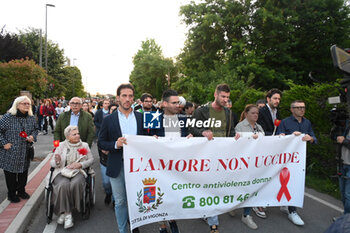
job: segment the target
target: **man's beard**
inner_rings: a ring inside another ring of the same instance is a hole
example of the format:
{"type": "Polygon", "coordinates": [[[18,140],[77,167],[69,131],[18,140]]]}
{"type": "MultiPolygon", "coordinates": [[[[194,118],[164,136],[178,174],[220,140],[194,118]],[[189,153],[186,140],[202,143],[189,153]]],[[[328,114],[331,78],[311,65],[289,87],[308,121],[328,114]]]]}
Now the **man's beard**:
{"type": "Polygon", "coordinates": [[[226,107],[224,106],[226,105],[221,104],[219,100],[214,101],[216,102],[216,104],[222,108],[226,107]]]}
{"type": "Polygon", "coordinates": [[[120,107],[124,108],[122,109],[125,110],[129,110],[131,108],[131,104],[127,103],[123,103],[125,104],[120,104],[120,107]],[[124,106],[129,106],[127,108],[124,106]]]}

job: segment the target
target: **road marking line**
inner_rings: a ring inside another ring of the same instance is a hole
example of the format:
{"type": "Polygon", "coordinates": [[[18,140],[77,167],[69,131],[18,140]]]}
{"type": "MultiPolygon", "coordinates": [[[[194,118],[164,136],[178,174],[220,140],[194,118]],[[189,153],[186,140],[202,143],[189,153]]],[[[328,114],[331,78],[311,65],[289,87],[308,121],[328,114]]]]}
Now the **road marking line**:
{"type": "Polygon", "coordinates": [[[304,195],[308,197],[325,205],[333,209],[342,213],[344,212],[344,209],[341,208],[326,201],[317,197],[306,192],[305,193],[304,195]]]}
{"type": "Polygon", "coordinates": [[[50,224],[46,224],[45,228],[43,232],[44,233],[55,233],[57,227],[57,223],[56,221],[52,221],[50,224]]]}

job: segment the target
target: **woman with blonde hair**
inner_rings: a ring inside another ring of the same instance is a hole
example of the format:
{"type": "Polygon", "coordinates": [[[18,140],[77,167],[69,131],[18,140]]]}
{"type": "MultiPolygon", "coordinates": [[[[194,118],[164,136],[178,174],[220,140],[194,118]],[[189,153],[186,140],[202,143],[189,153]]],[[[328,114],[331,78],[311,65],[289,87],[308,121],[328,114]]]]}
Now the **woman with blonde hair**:
{"type": "Polygon", "coordinates": [[[26,193],[25,188],[27,182],[29,163],[30,165],[30,158],[27,150],[36,139],[38,133],[37,124],[32,110],[31,101],[27,96],[20,96],[15,99],[12,106],[4,116],[0,120],[0,168],[4,169],[6,183],[8,191],[8,200],[15,203],[21,200],[18,198],[27,199],[30,197],[28,193],[26,193]]]}

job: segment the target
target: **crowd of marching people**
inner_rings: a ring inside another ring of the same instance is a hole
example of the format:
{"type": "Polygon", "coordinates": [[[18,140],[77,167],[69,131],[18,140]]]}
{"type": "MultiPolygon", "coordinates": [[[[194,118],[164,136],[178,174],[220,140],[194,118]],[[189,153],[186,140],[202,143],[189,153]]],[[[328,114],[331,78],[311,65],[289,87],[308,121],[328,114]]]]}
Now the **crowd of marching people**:
{"type": "MultiPolygon", "coordinates": [[[[303,100],[294,100],[290,105],[291,115],[282,120],[278,109],[283,93],[277,89],[272,89],[267,92],[265,99],[247,104],[239,117],[231,110],[230,89],[227,84],[221,84],[216,87],[213,101],[200,105],[187,101],[174,90],[168,90],[164,91],[161,101],[157,101],[150,93],[143,93],[138,100],[134,101],[134,87],[130,84],[123,84],[118,87],[116,100],[109,99],[83,98],[74,97],[68,101],[63,97],[57,98],[42,99],[38,105],[34,106],[32,100],[25,96],[16,98],[8,112],[0,120],[0,167],[4,170],[8,192],[8,199],[12,202],[18,202],[29,197],[25,190],[28,172],[29,162],[27,149],[29,143],[35,142],[39,134],[48,134],[50,128],[55,140],[62,142],[52,157],[51,165],[56,169],[53,183],[55,191],[53,196],[55,205],[55,212],[58,217],[57,222],[64,225],[65,230],[73,226],[72,209],[81,209],[78,197],[82,191],[83,174],[69,181],[61,172],[65,166],[76,169],[82,169],[90,166],[93,162],[90,149],[94,141],[97,143],[102,180],[105,196],[104,201],[106,205],[112,204],[114,208],[119,232],[124,233],[128,232],[128,212],[122,158],[123,153],[122,146],[127,143],[123,135],[145,135],[161,137],[206,137],[209,141],[216,137],[234,137],[237,141],[241,137],[251,137],[256,138],[266,136],[293,134],[297,136],[304,134],[302,140],[311,143],[317,143],[310,121],[304,117],[306,106],[303,100]],[[143,113],[160,110],[164,119],[193,118],[204,121],[210,118],[223,121],[220,128],[209,128],[201,127],[170,129],[163,127],[151,132],[144,129],[142,122],[143,113]],[[89,155],[89,159],[85,162],[79,160],[79,153],[73,152],[72,148],[85,148],[85,153],[89,155]],[[119,127],[110,127],[116,123],[119,127]],[[14,127],[16,130],[7,130],[14,127]]],[[[253,219],[252,212],[259,218],[267,218],[268,214],[266,207],[245,207],[240,221],[253,230],[259,228],[253,219]]],[[[289,220],[296,225],[303,226],[304,222],[297,212],[295,206],[281,207],[281,211],[287,215],[289,220]]],[[[176,222],[172,220],[167,222],[159,222],[160,233],[166,233],[168,224],[172,233],[180,232],[176,222]]],[[[213,216],[206,219],[209,227],[208,232],[219,233],[219,216],[213,216]]],[[[234,216],[235,212],[231,210],[230,215],[234,216]]],[[[137,228],[132,232],[140,232],[137,228]]]]}

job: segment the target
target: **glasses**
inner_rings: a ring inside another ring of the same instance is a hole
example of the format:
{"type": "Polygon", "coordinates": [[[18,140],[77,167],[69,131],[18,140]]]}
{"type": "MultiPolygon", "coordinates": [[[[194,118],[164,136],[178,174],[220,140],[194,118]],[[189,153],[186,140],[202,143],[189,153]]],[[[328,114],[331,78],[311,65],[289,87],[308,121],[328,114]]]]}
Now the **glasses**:
{"type": "Polygon", "coordinates": [[[305,110],[306,107],[304,106],[295,106],[297,107],[292,107],[293,109],[304,110],[305,110]]]}
{"type": "Polygon", "coordinates": [[[22,105],[27,105],[28,106],[32,104],[29,103],[18,103],[22,105]]]}
{"type": "Polygon", "coordinates": [[[82,103],[78,102],[70,102],[70,105],[80,105],[82,103]]]}

